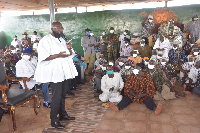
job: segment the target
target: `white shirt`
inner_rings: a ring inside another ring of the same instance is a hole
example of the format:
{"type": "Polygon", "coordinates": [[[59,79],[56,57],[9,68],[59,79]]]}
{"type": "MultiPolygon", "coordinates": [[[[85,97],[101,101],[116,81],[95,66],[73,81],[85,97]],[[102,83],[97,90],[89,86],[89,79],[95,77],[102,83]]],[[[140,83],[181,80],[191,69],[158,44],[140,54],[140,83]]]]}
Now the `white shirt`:
{"type": "Polygon", "coordinates": [[[35,42],[33,41],[37,40],[39,41],[43,38],[39,35],[32,35],[31,40],[31,41],[35,42]]]}
{"type": "Polygon", "coordinates": [[[17,39],[15,42],[15,38],[11,43],[11,45],[15,47],[15,49],[18,44],[21,52],[21,41],[17,39]]]}
{"type": "Polygon", "coordinates": [[[113,87],[114,87],[114,90],[112,91],[117,92],[117,90],[120,90],[118,89],[122,90],[124,86],[124,83],[120,73],[116,72],[112,73],[114,74],[114,77],[113,78],[109,78],[108,74],[104,75],[101,80],[101,90],[105,93],[109,93],[109,89],[113,87]]]}
{"type": "Polygon", "coordinates": [[[200,70],[199,70],[194,67],[193,66],[190,70],[189,74],[188,72],[188,76],[191,80],[192,78],[193,83],[196,83],[197,81],[198,72],[200,71],[200,70]]]}
{"type": "Polygon", "coordinates": [[[131,36],[127,35],[122,34],[121,36],[120,34],[119,41],[121,42],[120,47],[121,50],[122,45],[125,43],[124,38],[126,38],[130,39],[130,37],[131,36]]]}
{"type": "MultiPolygon", "coordinates": [[[[34,75],[36,67],[35,69],[35,67],[32,63],[31,61],[22,59],[20,60],[16,63],[16,76],[19,77],[25,77],[29,78],[33,75],[34,75]]],[[[31,78],[29,82],[26,82],[28,88],[31,89],[35,86],[36,82],[36,81],[31,78]]],[[[20,81],[20,83],[24,89],[25,89],[23,81],[20,81]]]]}
{"type": "Polygon", "coordinates": [[[50,82],[55,82],[53,83],[61,82],[68,79],[72,79],[76,77],[74,76],[78,76],[78,73],[72,59],[74,56],[74,54],[68,57],[62,58],[56,58],[52,60],[46,61],[44,60],[47,58],[51,55],[58,54],[61,52],[66,51],[66,54],[69,54],[69,52],[66,46],[66,43],[64,39],[59,37],[60,41],[56,38],[50,34],[48,35],[47,35],[40,40],[38,47],[38,62],[35,74],[35,78],[37,82],[45,83],[50,82]]]}
{"type": "Polygon", "coordinates": [[[160,39],[159,37],[156,41],[154,46],[153,49],[158,49],[156,48],[164,49],[162,48],[170,50],[172,47],[168,39],[166,38],[165,37],[163,42],[160,41],[160,39]]]}

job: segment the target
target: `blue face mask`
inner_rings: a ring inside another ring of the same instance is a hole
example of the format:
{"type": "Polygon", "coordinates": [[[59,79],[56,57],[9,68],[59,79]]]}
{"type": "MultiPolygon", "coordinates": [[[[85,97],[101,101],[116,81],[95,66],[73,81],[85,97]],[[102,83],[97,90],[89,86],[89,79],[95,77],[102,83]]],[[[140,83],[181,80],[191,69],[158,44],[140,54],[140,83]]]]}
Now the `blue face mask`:
{"type": "Polygon", "coordinates": [[[90,35],[90,31],[89,32],[88,30],[87,35],[90,35]]]}
{"type": "Polygon", "coordinates": [[[114,71],[112,69],[111,71],[107,71],[108,76],[109,75],[113,74],[114,71]]]}

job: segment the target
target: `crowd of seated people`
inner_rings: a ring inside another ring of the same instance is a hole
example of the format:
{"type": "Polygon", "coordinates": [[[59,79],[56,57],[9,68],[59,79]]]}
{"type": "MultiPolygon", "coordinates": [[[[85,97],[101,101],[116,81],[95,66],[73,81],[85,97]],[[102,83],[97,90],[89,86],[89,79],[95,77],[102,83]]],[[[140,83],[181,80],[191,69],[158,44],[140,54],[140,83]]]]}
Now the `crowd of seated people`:
{"type": "Polygon", "coordinates": [[[196,26],[200,23],[197,15],[193,15],[192,20],[193,25],[189,21],[185,29],[178,27],[172,19],[167,22],[162,24],[159,28],[159,30],[156,34],[152,32],[155,27],[153,23],[153,16],[149,16],[142,29],[141,35],[137,34],[133,34],[133,36],[128,36],[128,30],[125,30],[119,37],[112,26],[110,29],[109,34],[106,34],[106,30],[102,30],[102,35],[97,39],[89,28],[85,29],[85,36],[80,41],[84,51],[84,55],[88,58],[85,60],[86,66],[86,70],[88,70],[88,75],[93,75],[92,84],[94,91],[94,96],[98,98],[103,103],[102,106],[109,107],[115,111],[121,110],[133,102],[136,103],[144,103],[149,110],[154,110],[156,115],[159,115],[163,108],[161,104],[156,105],[154,101],[157,100],[163,100],[176,99],[192,93],[200,94],[200,71],[199,66],[200,60],[199,47],[200,35],[199,37],[200,29],[191,26],[196,26]],[[95,47],[99,47],[102,55],[95,59],[95,47]],[[176,89],[177,85],[182,86],[182,91],[176,89]],[[149,36],[153,36],[153,39],[150,40],[149,36]],[[90,64],[95,64],[92,69],[90,64]],[[198,30],[198,36],[196,32],[192,30],[198,30]],[[99,40],[96,43],[95,40],[99,40]]]}
{"type": "MultiPolygon", "coordinates": [[[[193,26],[190,21],[184,30],[175,25],[174,20],[170,20],[159,27],[158,33],[152,32],[155,27],[153,23],[153,16],[149,16],[142,28],[141,34],[135,33],[130,37],[129,32],[127,29],[119,36],[115,33],[114,27],[110,27],[108,35],[105,30],[102,30],[102,36],[96,37],[89,28],[85,29],[85,34],[81,40],[81,46],[83,47],[84,57],[82,57],[79,53],[72,51],[74,52],[73,61],[79,76],[70,80],[70,86],[66,94],[71,95],[75,95],[70,90],[80,90],[77,85],[86,83],[86,76],[92,76],[91,84],[94,91],[94,96],[103,102],[102,106],[109,107],[115,111],[120,111],[132,103],[144,103],[148,109],[155,111],[155,115],[159,115],[162,110],[162,104],[155,104],[155,100],[163,100],[176,99],[192,93],[193,92],[200,95],[200,72],[199,35],[200,31],[196,32],[195,24],[199,26],[200,22],[197,15],[193,15],[192,20],[193,26]],[[176,86],[179,81],[183,89],[182,91],[177,91],[176,86]],[[153,35],[153,39],[149,38],[153,35]]],[[[35,30],[34,35],[30,38],[26,32],[22,33],[25,37],[18,41],[16,34],[10,46],[6,46],[4,50],[0,48],[0,59],[5,65],[7,75],[13,77],[27,77],[31,79],[27,84],[28,88],[31,89],[35,86],[41,86],[44,98],[44,107],[51,108],[48,84],[50,83],[36,83],[34,79],[34,75],[37,64],[37,48],[41,39],[35,30]]],[[[24,89],[23,83],[21,81],[20,86],[24,89]]]]}

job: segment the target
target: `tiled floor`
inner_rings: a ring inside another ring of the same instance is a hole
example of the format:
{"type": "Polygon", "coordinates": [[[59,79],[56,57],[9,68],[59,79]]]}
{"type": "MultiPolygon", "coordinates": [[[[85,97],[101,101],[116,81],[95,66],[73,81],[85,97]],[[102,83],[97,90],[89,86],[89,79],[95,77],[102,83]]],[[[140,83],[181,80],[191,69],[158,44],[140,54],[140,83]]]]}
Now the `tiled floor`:
{"type": "MultiPolygon", "coordinates": [[[[155,116],[154,112],[149,110],[142,104],[132,104],[123,110],[117,113],[111,110],[112,109],[107,109],[101,106],[101,102],[97,99],[93,97],[93,91],[88,82],[84,85],[80,86],[81,90],[79,91],[75,91],[75,96],[68,96],[67,100],[68,99],[77,101],[67,110],[70,116],[75,116],[77,120],[73,121],[62,121],[62,124],[66,126],[66,128],[62,130],[55,129],[50,126],[49,113],[47,111],[45,116],[41,115],[41,111],[42,107],[39,111],[39,115],[35,117],[35,115],[24,117],[23,119],[30,120],[28,124],[30,126],[22,126],[28,123],[19,123],[18,127],[25,127],[25,131],[20,129],[16,132],[32,132],[37,133],[41,132],[48,133],[59,133],[63,132],[74,133],[200,133],[200,97],[194,94],[183,97],[177,99],[165,101],[160,101],[163,105],[164,108],[162,113],[158,116],[155,116]],[[40,124],[40,130],[36,130],[38,123],[40,124]],[[42,132],[41,127],[44,127],[42,132]],[[43,116],[45,119],[42,119],[43,116]]],[[[1,132],[4,127],[1,124],[9,124],[2,121],[0,125],[0,132],[1,132]]],[[[3,130],[4,131],[11,131],[12,125],[10,124],[10,130],[3,130]]],[[[180,89],[180,86],[177,86],[177,89],[180,89]]],[[[23,109],[26,111],[26,108],[23,109]]],[[[155,102],[158,103],[158,101],[155,102]]]]}

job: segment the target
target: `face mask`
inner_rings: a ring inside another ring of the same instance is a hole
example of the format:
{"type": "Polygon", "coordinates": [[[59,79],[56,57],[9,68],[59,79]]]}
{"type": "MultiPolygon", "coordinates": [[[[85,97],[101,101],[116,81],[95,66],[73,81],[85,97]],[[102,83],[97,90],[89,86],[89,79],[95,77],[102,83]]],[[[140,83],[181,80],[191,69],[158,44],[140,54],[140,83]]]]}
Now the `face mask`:
{"type": "Polygon", "coordinates": [[[161,62],[161,63],[164,67],[166,64],[166,62],[161,62]]]}
{"type": "Polygon", "coordinates": [[[196,21],[199,19],[197,18],[192,19],[195,21],[196,21]]]}
{"type": "Polygon", "coordinates": [[[193,62],[188,62],[189,65],[193,65],[194,64],[194,60],[193,62]]]}
{"type": "Polygon", "coordinates": [[[145,43],[140,43],[140,46],[143,47],[145,46],[145,43]]]}
{"type": "Polygon", "coordinates": [[[130,43],[125,43],[125,46],[128,46],[129,44],[130,43]]]}
{"type": "Polygon", "coordinates": [[[100,69],[101,68],[104,66],[100,65],[100,69]]]}
{"type": "Polygon", "coordinates": [[[150,23],[154,21],[153,20],[149,20],[150,23]]]}
{"type": "Polygon", "coordinates": [[[139,74],[139,70],[138,69],[134,69],[133,72],[135,75],[139,74]]]}
{"type": "Polygon", "coordinates": [[[199,52],[195,52],[193,53],[195,56],[199,54],[199,52]]]}
{"type": "Polygon", "coordinates": [[[16,48],[16,51],[21,50],[18,48],[16,48]]]}
{"type": "Polygon", "coordinates": [[[162,57],[163,56],[158,56],[157,54],[157,59],[161,59],[162,57]]]}
{"type": "Polygon", "coordinates": [[[113,32],[114,34],[114,30],[110,30],[111,35],[113,32]]]}
{"type": "Polygon", "coordinates": [[[104,66],[101,67],[104,72],[106,69],[106,67],[102,67],[104,66]]]}
{"type": "Polygon", "coordinates": [[[112,75],[114,71],[112,69],[111,71],[107,71],[108,76],[109,75],[112,75]]]}
{"type": "Polygon", "coordinates": [[[55,38],[60,38],[60,34],[55,32],[54,30],[53,32],[53,36],[54,34],[55,38]]]}
{"type": "Polygon", "coordinates": [[[144,64],[147,65],[150,63],[145,61],[144,60],[144,64]]]}
{"type": "Polygon", "coordinates": [[[137,58],[137,54],[133,54],[134,59],[136,56],[137,58]]]}
{"type": "Polygon", "coordinates": [[[105,35],[105,32],[102,32],[102,35],[105,35]]]}
{"type": "Polygon", "coordinates": [[[14,53],[12,54],[16,53],[16,50],[11,50],[11,53],[14,53]]]}
{"type": "Polygon", "coordinates": [[[31,59],[30,58],[30,56],[28,55],[24,55],[23,54],[22,59],[27,60],[31,59]]]}
{"type": "Polygon", "coordinates": [[[125,66],[125,69],[130,69],[131,66],[125,66]]]}
{"type": "Polygon", "coordinates": [[[123,62],[119,62],[119,66],[123,66],[124,63],[123,62]]]}
{"type": "Polygon", "coordinates": [[[88,32],[86,32],[87,35],[91,35],[90,34],[89,30],[88,32]]]}
{"type": "Polygon", "coordinates": [[[173,48],[175,51],[178,47],[175,48],[174,46],[173,48]]]}
{"type": "Polygon", "coordinates": [[[148,68],[150,69],[154,69],[154,65],[152,65],[148,64],[148,68]]]}
{"type": "Polygon", "coordinates": [[[124,33],[125,37],[127,34],[125,31],[124,33]]]}
{"type": "Polygon", "coordinates": [[[109,65],[113,66],[114,64],[112,62],[109,62],[108,66],[109,65]]]}

